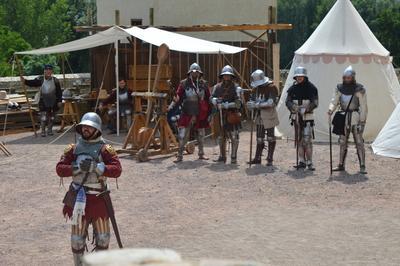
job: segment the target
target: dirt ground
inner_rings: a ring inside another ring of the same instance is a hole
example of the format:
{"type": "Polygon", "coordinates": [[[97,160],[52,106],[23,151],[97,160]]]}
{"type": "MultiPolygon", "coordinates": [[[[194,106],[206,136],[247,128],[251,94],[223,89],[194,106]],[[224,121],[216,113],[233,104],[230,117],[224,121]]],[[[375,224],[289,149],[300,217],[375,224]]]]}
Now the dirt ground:
{"type": "MultiPolygon", "coordinates": [[[[123,173],[119,180],[119,191],[114,181],[110,181],[116,214],[125,247],[165,247],[174,249],[189,259],[205,258],[248,259],[264,262],[269,265],[400,265],[400,179],[400,164],[397,160],[374,156],[368,146],[367,158],[368,176],[357,175],[358,169],[354,146],[350,148],[348,159],[348,173],[335,174],[333,180],[329,181],[329,145],[315,145],[315,172],[297,171],[293,168],[295,157],[293,143],[282,140],[278,141],[274,167],[256,166],[249,168],[244,162],[248,160],[249,132],[242,132],[239,156],[240,164],[236,166],[217,164],[211,161],[198,161],[196,155],[185,156],[183,164],[173,164],[173,157],[158,158],[145,163],[138,163],[129,156],[122,156],[123,173]]],[[[34,138],[30,132],[6,137],[7,146],[14,155],[8,158],[0,154],[0,265],[72,265],[69,243],[69,226],[61,215],[62,201],[65,191],[55,173],[55,166],[67,143],[73,142],[73,134],[68,134],[54,145],[46,145],[52,138],[34,138]]],[[[210,140],[205,151],[212,158],[216,158],[218,150],[214,142],[210,140]]],[[[105,136],[113,141],[122,142],[123,137],[105,136]]],[[[111,247],[116,249],[116,240],[112,238],[111,247]]],[[[336,161],[338,148],[335,144],[334,157],[336,161]]],[[[70,182],[66,178],[65,187],[70,182]]]]}

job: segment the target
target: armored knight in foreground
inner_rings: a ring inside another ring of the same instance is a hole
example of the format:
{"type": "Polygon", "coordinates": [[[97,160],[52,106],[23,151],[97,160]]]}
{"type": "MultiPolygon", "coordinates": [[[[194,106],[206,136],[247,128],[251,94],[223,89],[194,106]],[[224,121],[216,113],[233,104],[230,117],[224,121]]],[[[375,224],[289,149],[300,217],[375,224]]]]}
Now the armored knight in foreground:
{"type": "Polygon", "coordinates": [[[47,135],[53,135],[53,126],[55,118],[55,115],[61,106],[62,100],[62,92],[59,80],[53,76],[53,66],[48,64],[44,66],[44,75],[37,78],[33,80],[25,80],[21,75],[21,81],[25,83],[27,86],[34,87],[40,87],[39,94],[39,107],[41,132],[41,136],[44,137],[47,135]],[[47,125],[47,131],[45,130],[47,125]]]}
{"type": "Polygon", "coordinates": [[[272,166],[274,152],[276,145],[275,128],[279,123],[278,115],[276,110],[276,106],[278,101],[278,89],[268,77],[266,77],[264,71],[260,70],[256,70],[251,75],[251,87],[253,88],[253,92],[250,97],[250,99],[247,103],[247,108],[252,112],[252,116],[255,121],[257,128],[256,132],[257,142],[255,158],[248,163],[251,164],[261,164],[262,153],[265,147],[265,136],[267,136],[268,147],[267,166],[272,166]]]}
{"type": "MultiPolygon", "coordinates": [[[[132,116],[133,102],[132,91],[127,87],[126,80],[122,78],[119,81],[118,99],[119,101],[119,114],[121,118],[125,118],[127,131],[129,129],[132,123],[132,116]]],[[[116,125],[115,121],[117,120],[117,107],[115,106],[108,110],[108,114],[110,119],[109,122],[108,127],[112,133],[116,133],[116,125]]],[[[115,104],[117,100],[117,91],[115,88],[108,97],[98,106],[101,111],[104,107],[104,105],[115,104]]]]}
{"type": "Polygon", "coordinates": [[[169,107],[170,110],[176,106],[174,105],[181,105],[181,114],[178,123],[178,133],[179,147],[176,162],[181,162],[183,159],[183,154],[185,146],[189,139],[192,127],[196,130],[198,145],[198,156],[200,160],[208,160],[204,152],[204,145],[205,129],[209,127],[208,119],[210,112],[210,102],[209,104],[210,93],[207,82],[202,78],[203,74],[200,67],[197,63],[193,63],[190,67],[188,73],[187,72],[188,77],[180,82],[180,84],[178,88],[176,97],[169,107]]]}
{"type": "Polygon", "coordinates": [[[308,80],[307,71],[304,67],[297,67],[294,72],[295,83],[288,89],[286,101],[286,105],[291,113],[290,117],[292,125],[294,125],[295,133],[295,138],[297,150],[297,156],[298,158],[296,168],[301,169],[307,168],[312,171],[315,170],[312,159],[313,153],[313,146],[312,141],[314,134],[313,130],[314,124],[314,117],[313,112],[318,106],[318,89],[308,80]]]}
{"type": "MultiPolygon", "coordinates": [[[[105,143],[102,137],[101,120],[99,116],[95,113],[86,113],[82,118],[81,122],[77,125],[76,130],[81,136],[76,144],[71,144],[65,149],[64,153],[56,167],[57,174],[61,177],[72,177],[72,182],[66,195],[63,202],[64,204],[63,213],[70,221],[72,225],[71,244],[75,265],[81,265],[81,259],[84,253],[89,226],[91,223],[94,231],[95,247],[96,250],[103,250],[108,249],[110,238],[110,218],[115,232],[113,215],[110,209],[111,202],[108,202],[104,196],[109,192],[106,182],[107,177],[116,178],[120,176],[122,169],[117,155],[114,149],[109,145],[105,143]]],[[[118,232],[116,232],[117,241],[119,238],[118,232]]]]}
{"type": "Polygon", "coordinates": [[[241,102],[240,98],[241,88],[234,83],[235,75],[232,66],[227,65],[222,70],[219,77],[223,80],[214,86],[212,94],[211,102],[218,111],[219,115],[219,124],[220,134],[218,138],[220,150],[220,155],[216,162],[226,162],[227,157],[226,154],[226,143],[228,139],[231,141],[231,164],[237,164],[237,154],[239,143],[239,130],[241,127],[241,119],[240,114],[241,102]]]}
{"type": "Polygon", "coordinates": [[[328,112],[330,116],[339,108],[339,112],[343,112],[347,111],[345,119],[345,129],[344,131],[345,135],[340,135],[339,139],[340,149],[339,166],[332,171],[344,171],[348,145],[348,140],[351,132],[353,136],[355,143],[360,166],[360,174],[367,174],[365,163],[365,152],[363,134],[368,112],[366,90],[363,85],[356,82],[356,73],[350,65],[343,73],[343,82],[335,87],[334,95],[330,104],[328,112]]]}

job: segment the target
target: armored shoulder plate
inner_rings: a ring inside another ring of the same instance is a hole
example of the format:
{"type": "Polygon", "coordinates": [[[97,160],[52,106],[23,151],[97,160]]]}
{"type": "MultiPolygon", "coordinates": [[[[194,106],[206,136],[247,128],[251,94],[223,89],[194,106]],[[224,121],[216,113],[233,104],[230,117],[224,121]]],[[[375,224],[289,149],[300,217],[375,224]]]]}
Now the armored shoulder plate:
{"type": "Polygon", "coordinates": [[[355,91],[364,94],[366,93],[366,89],[365,88],[362,84],[358,83],[356,83],[356,87],[355,91]]]}
{"type": "Polygon", "coordinates": [[[118,154],[117,153],[113,147],[109,144],[105,144],[104,148],[109,154],[114,156],[118,154]]]}
{"type": "Polygon", "coordinates": [[[72,151],[75,147],[75,144],[70,144],[64,149],[64,153],[65,155],[72,151]]]}

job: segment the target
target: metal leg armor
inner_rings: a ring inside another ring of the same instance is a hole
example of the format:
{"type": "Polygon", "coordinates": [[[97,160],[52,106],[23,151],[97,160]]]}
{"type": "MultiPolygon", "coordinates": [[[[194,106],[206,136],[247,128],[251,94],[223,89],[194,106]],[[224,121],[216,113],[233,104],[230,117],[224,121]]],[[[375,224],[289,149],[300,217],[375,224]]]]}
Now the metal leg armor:
{"type": "Polygon", "coordinates": [[[362,134],[362,132],[357,126],[353,126],[352,129],[353,136],[357,151],[360,167],[360,173],[362,174],[366,174],[365,159],[365,151],[364,142],[362,134]]]}
{"type": "Polygon", "coordinates": [[[306,162],[306,164],[309,170],[315,170],[314,166],[313,168],[313,163],[312,159],[313,153],[312,134],[312,128],[310,122],[306,122],[306,124],[303,130],[303,143],[304,151],[306,162]]]}
{"type": "Polygon", "coordinates": [[[41,111],[40,114],[40,119],[41,125],[40,123],[41,131],[41,136],[44,137],[46,136],[46,132],[47,116],[47,112],[45,111],[41,111]]]}
{"type": "Polygon", "coordinates": [[[128,110],[125,110],[126,120],[127,131],[128,130],[129,130],[131,126],[132,122],[132,112],[129,108],[128,110]]]}
{"type": "Polygon", "coordinates": [[[79,266],[83,265],[81,260],[83,256],[85,250],[86,244],[86,240],[88,224],[84,219],[81,226],[74,225],[72,226],[71,239],[71,247],[73,255],[74,264],[75,266],[79,266]]]}
{"type": "Polygon", "coordinates": [[[107,113],[109,118],[108,125],[107,127],[112,131],[116,131],[116,109],[114,108],[110,109],[109,109],[107,113]]]}
{"type": "Polygon", "coordinates": [[[229,132],[229,137],[231,141],[231,164],[236,164],[237,162],[237,154],[239,143],[239,132],[238,130],[234,130],[231,132],[229,132]]]}
{"type": "Polygon", "coordinates": [[[276,139],[274,133],[275,128],[269,128],[268,130],[267,128],[267,133],[268,149],[267,162],[267,166],[272,166],[273,162],[273,157],[276,145],[276,139]]]}
{"type": "Polygon", "coordinates": [[[53,134],[53,128],[55,117],[54,118],[54,114],[55,113],[51,112],[49,114],[48,120],[47,131],[47,135],[48,135],[52,136],[53,134]]]}
{"type": "Polygon", "coordinates": [[[178,134],[179,148],[176,161],[174,162],[179,162],[183,160],[183,153],[185,149],[185,146],[188,140],[190,131],[190,127],[186,127],[188,128],[179,128],[178,130],[178,134]]]}
{"type": "Polygon", "coordinates": [[[218,157],[217,162],[226,162],[226,139],[225,135],[223,136],[219,136],[218,139],[219,146],[220,152],[219,159],[218,157]]]}
{"type": "Polygon", "coordinates": [[[107,250],[109,246],[110,238],[110,230],[109,219],[105,219],[99,218],[93,224],[95,235],[96,251],[101,250],[107,250]]]}
{"type": "Polygon", "coordinates": [[[205,158],[204,147],[205,129],[203,128],[201,128],[197,130],[198,149],[198,155],[200,159],[208,159],[206,156],[205,158]]]}
{"type": "Polygon", "coordinates": [[[257,133],[256,131],[257,139],[257,143],[255,155],[254,159],[253,159],[248,163],[253,164],[261,164],[262,153],[265,147],[265,130],[263,125],[257,125],[257,133]]]}

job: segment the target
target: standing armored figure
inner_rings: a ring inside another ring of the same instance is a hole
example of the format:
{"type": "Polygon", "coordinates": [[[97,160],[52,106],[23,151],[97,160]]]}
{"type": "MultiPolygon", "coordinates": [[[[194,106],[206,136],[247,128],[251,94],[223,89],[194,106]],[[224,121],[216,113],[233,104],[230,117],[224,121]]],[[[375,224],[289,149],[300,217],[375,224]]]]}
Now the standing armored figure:
{"type": "MultiPolygon", "coordinates": [[[[133,103],[132,90],[127,87],[125,79],[121,78],[119,81],[119,90],[118,94],[119,106],[119,114],[121,118],[125,118],[126,122],[126,127],[128,131],[132,123],[132,115],[133,103]]],[[[116,133],[116,129],[117,111],[116,106],[108,109],[108,114],[110,118],[109,122],[108,127],[112,133],[116,133]]],[[[104,105],[115,104],[117,100],[117,91],[115,88],[108,97],[98,106],[101,111],[104,107],[104,105]]]]}
{"type": "Polygon", "coordinates": [[[53,130],[52,130],[55,118],[55,114],[59,109],[61,105],[62,99],[62,92],[59,80],[55,77],[53,77],[53,66],[48,64],[44,66],[44,75],[37,78],[33,80],[25,80],[21,75],[21,79],[27,86],[34,87],[40,87],[39,94],[39,105],[41,132],[41,136],[44,137],[47,135],[53,135],[53,130]],[[46,124],[47,126],[47,133],[46,130],[46,124]]]}
{"type": "Polygon", "coordinates": [[[257,138],[257,142],[255,158],[248,163],[253,164],[261,164],[262,153],[265,147],[265,134],[267,137],[268,147],[267,166],[272,166],[273,162],[273,156],[276,145],[275,128],[279,123],[278,115],[276,110],[276,106],[278,101],[278,89],[268,77],[266,77],[264,71],[260,70],[256,70],[251,75],[251,86],[253,89],[253,93],[251,94],[250,99],[247,103],[247,108],[252,112],[257,128],[256,132],[257,138]]]}
{"type": "Polygon", "coordinates": [[[237,154],[239,143],[239,130],[241,127],[241,119],[240,114],[241,102],[240,98],[241,88],[237,85],[234,82],[235,75],[231,66],[228,65],[223,68],[219,77],[223,80],[221,82],[215,85],[213,89],[211,103],[218,109],[219,115],[219,122],[220,134],[218,138],[220,150],[220,155],[216,162],[226,162],[226,143],[228,139],[231,141],[231,164],[237,164],[237,154]]]}
{"type": "Polygon", "coordinates": [[[312,140],[314,136],[314,119],[313,110],[318,107],[318,89],[308,80],[307,71],[304,67],[297,67],[294,72],[295,83],[288,89],[286,101],[286,105],[291,113],[290,118],[295,130],[295,138],[297,150],[298,161],[296,168],[307,168],[313,171],[315,170],[312,159],[313,153],[313,149],[312,140]]]}
{"type": "Polygon", "coordinates": [[[76,144],[72,144],[67,147],[56,167],[57,174],[61,177],[72,177],[72,182],[66,195],[63,202],[64,204],[63,213],[70,221],[72,225],[71,240],[71,246],[75,265],[81,265],[81,259],[84,253],[89,224],[92,224],[94,233],[95,249],[100,250],[108,249],[110,238],[110,218],[112,218],[105,199],[102,195],[108,192],[108,187],[106,183],[107,177],[116,178],[120,176],[122,169],[117,155],[112,146],[105,143],[102,137],[101,122],[101,118],[95,113],[86,113],[82,118],[81,122],[77,125],[76,130],[81,136],[76,144]]]}
{"type": "Polygon", "coordinates": [[[170,110],[177,105],[181,105],[181,114],[178,123],[178,133],[179,147],[176,162],[181,162],[183,159],[183,153],[190,136],[191,129],[194,128],[197,134],[198,148],[199,149],[198,154],[200,160],[208,160],[204,152],[204,145],[205,129],[209,127],[208,119],[210,111],[210,102],[209,104],[210,93],[207,82],[202,78],[203,74],[200,67],[197,63],[193,63],[190,67],[187,73],[188,77],[180,82],[180,84],[177,90],[177,94],[174,100],[169,107],[170,110]]]}
{"type": "Polygon", "coordinates": [[[335,171],[345,171],[345,161],[347,153],[348,144],[348,140],[351,132],[353,136],[356,147],[359,160],[361,174],[367,174],[365,163],[365,152],[363,136],[364,128],[366,123],[368,110],[367,101],[366,90],[363,85],[356,82],[356,73],[350,65],[343,73],[343,82],[335,87],[334,95],[330,104],[328,112],[330,116],[339,108],[339,111],[343,112],[347,111],[345,119],[345,129],[344,131],[345,135],[340,135],[339,139],[340,151],[339,164],[337,168],[333,169],[335,171]]]}

